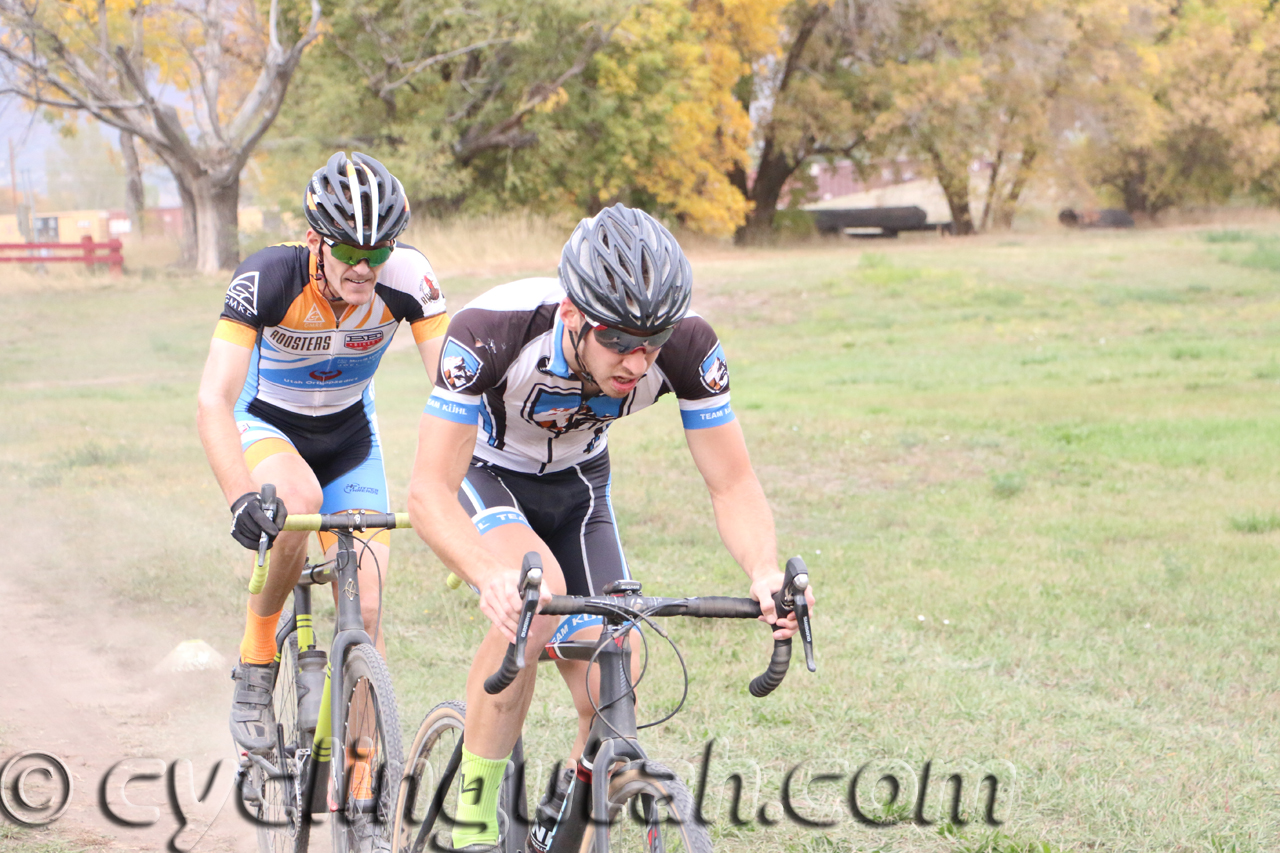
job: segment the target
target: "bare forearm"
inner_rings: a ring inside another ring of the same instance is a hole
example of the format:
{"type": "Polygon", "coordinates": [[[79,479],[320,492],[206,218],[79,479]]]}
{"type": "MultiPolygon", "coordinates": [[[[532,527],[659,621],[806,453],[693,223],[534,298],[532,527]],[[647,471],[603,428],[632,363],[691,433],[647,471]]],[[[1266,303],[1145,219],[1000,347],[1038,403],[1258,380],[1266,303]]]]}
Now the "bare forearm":
{"type": "Polygon", "coordinates": [[[767,573],[776,572],[776,540],[773,516],[757,479],[753,476],[718,494],[712,493],[712,503],[719,534],[728,551],[753,581],[767,573]]]}
{"type": "Polygon", "coordinates": [[[239,496],[257,488],[244,461],[240,446],[240,436],[232,412],[219,407],[202,404],[198,407],[197,422],[199,435],[214,474],[228,504],[232,504],[239,496]]]}
{"type": "Polygon", "coordinates": [[[440,484],[415,484],[410,488],[409,511],[415,530],[447,568],[469,583],[478,586],[498,567],[492,566],[493,558],[484,547],[481,538],[457,498],[457,491],[440,484]]]}
{"type": "Polygon", "coordinates": [[[499,570],[457,497],[458,491],[469,467],[477,429],[476,425],[462,425],[424,415],[420,423],[418,450],[409,491],[409,511],[413,525],[423,540],[449,569],[477,588],[494,572],[499,570]]]}
{"type": "Polygon", "coordinates": [[[235,405],[245,381],[251,357],[251,350],[215,337],[211,344],[197,397],[197,425],[200,438],[211,467],[229,506],[240,496],[257,488],[242,455],[239,431],[235,419],[235,405]]]}

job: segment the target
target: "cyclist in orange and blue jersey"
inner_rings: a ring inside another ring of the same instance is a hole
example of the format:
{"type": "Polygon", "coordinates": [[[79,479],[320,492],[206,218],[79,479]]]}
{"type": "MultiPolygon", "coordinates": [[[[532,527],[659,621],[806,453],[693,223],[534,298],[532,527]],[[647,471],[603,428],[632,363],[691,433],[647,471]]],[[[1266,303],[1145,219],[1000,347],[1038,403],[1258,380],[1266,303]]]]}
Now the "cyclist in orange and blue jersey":
{"type": "MultiPolygon", "coordinates": [[[[279,532],[288,511],[311,513],[361,509],[387,513],[389,505],[374,403],[373,376],[401,321],[408,321],[429,379],[433,381],[448,317],[434,271],[422,252],[396,239],[410,219],[402,184],[372,157],[338,152],[313,176],[305,191],[304,212],[310,228],[303,243],[272,246],[252,255],[236,270],[226,295],[199,391],[198,427],[206,453],[233,515],[232,536],[253,551],[264,533],[275,548],[264,590],[249,598],[230,726],[234,739],[246,751],[269,749],[275,724],[269,700],[275,677],[275,631],[278,617],[300,574],[306,556],[306,534],[279,532]],[[274,520],[264,511],[258,490],[265,482],[276,485],[278,497],[274,520]]],[[[362,548],[360,579],[365,627],[381,651],[380,603],[389,550],[384,531],[362,548]]],[[[321,534],[326,551],[335,545],[332,536],[321,534]]]]}

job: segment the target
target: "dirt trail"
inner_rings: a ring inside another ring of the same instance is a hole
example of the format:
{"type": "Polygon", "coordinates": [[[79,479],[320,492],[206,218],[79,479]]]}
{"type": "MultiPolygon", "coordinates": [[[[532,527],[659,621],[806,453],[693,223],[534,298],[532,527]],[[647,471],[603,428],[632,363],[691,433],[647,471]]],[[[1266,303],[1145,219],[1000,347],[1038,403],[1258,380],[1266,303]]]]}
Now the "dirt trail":
{"type": "MultiPolygon", "coordinates": [[[[167,778],[138,778],[127,785],[126,801],[120,801],[119,783],[109,785],[107,797],[118,815],[146,820],[148,807],[158,808],[158,819],[149,827],[121,826],[109,819],[100,803],[104,778],[119,761],[130,759],[111,776],[113,783],[133,772],[156,772],[180,759],[190,760],[197,794],[203,792],[211,769],[220,758],[224,764],[204,805],[193,803],[186,774],[179,773],[177,786],[191,821],[178,839],[180,849],[203,851],[255,851],[255,831],[239,814],[229,791],[236,759],[226,723],[230,693],[229,666],[198,672],[158,674],[152,671],[177,641],[142,622],[117,612],[71,612],[54,607],[19,581],[0,574],[0,601],[5,602],[5,646],[0,662],[0,764],[19,751],[38,750],[59,756],[71,772],[74,788],[67,812],[47,829],[17,837],[19,843],[59,840],[75,848],[115,851],[164,851],[180,826],[168,803],[167,778]]],[[[40,774],[31,774],[37,803],[56,791],[40,774]]]]}

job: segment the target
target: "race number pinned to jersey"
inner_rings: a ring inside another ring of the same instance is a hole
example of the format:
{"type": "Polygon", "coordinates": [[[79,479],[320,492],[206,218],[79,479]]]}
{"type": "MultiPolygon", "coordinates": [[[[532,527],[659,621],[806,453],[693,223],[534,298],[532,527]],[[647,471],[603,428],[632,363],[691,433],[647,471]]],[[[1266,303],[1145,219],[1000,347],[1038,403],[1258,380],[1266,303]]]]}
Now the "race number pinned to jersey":
{"type": "Polygon", "coordinates": [[[243,274],[232,281],[225,296],[225,303],[230,307],[240,313],[254,318],[257,314],[257,300],[259,277],[259,271],[255,270],[243,274]]]}
{"type": "Polygon", "coordinates": [[[474,383],[482,366],[480,359],[468,348],[460,343],[455,338],[451,337],[446,341],[441,358],[441,374],[446,384],[451,390],[460,391],[474,383]]]}
{"type": "Polygon", "coordinates": [[[720,393],[727,390],[729,386],[729,373],[725,356],[722,346],[718,341],[700,366],[701,382],[706,388],[714,393],[720,393]]]}

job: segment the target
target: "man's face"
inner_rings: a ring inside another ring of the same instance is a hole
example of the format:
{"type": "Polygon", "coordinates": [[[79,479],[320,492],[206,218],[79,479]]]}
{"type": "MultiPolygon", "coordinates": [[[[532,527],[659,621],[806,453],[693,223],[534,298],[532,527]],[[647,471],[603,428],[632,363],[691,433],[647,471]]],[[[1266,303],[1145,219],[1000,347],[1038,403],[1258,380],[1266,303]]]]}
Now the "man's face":
{"type": "MultiPolygon", "coordinates": [[[[588,332],[577,351],[577,361],[595,380],[603,394],[612,398],[624,398],[631,392],[659,355],[660,347],[648,347],[623,354],[606,347],[600,343],[592,332],[588,332]]],[[[578,331],[584,324],[590,326],[589,321],[566,299],[561,306],[561,316],[568,332],[576,338],[578,331]]],[[[566,355],[570,357],[573,353],[572,343],[568,343],[566,355]]]]}
{"type": "Polygon", "coordinates": [[[319,235],[309,230],[307,236],[307,243],[312,252],[322,252],[324,272],[330,295],[338,297],[350,305],[358,306],[366,304],[372,300],[378,272],[382,265],[371,267],[366,259],[353,266],[343,263],[334,257],[329,247],[319,235]]]}

